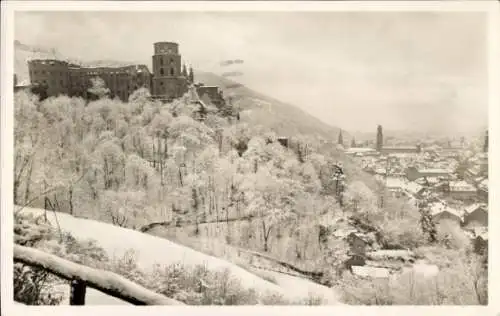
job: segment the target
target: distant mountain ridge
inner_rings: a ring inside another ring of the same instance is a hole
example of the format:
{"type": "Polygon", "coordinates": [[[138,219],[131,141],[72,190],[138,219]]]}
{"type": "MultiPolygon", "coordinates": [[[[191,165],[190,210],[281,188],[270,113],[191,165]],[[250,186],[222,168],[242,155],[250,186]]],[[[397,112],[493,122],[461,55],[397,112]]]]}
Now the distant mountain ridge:
{"type": "MultiPolygon", "coordinates": [[[[249,121],[272,129],[278,134],[289,137],[303,134],[320,136],[332,142],[336,142],[340,129],[337,127],[331,126],[312,116],[296,106],[283,102],[253,90],[236,82],[209,72],[205,72],[197,70],[195,73],[195,81],[203,83],[207,85],[215,85],[220,86],[226,96],[234,95],[238,101],[236,103],[242,112],[244,118],[249,121]]],[[[351,137],[348,132],[342,131],[344,143],[348,145],[351,137]]]]}
{"type": "Polygon", "coordinates": [[[71,58],[60,53],[57,49],[38,46],[33,46],[22,43],[18,40],[14,41],[15,57],[15,61],[14,70],[20,81],[29,81],[29,75],[27,62],[32,59],[53,59],[66,61],[70,63],[79,64],[83,66],[102,67],[115,67],[124,66],[138,63],[110,60],[104,60],[86,61],[76,58],[71,58]]]}
{"type": "MultiPolygon", "coordinates": [[[[270,129],[279,135],[288,137],[302,135],[319,136],[335,143],[340,129],[329,125],[316,118],[295,106],[280,101],[250,89],[242,85],[236,88],[229,88],[237,83],[216,74],[195,70],[195,80],[206,85],[217,85],[223,90],[225,95],[235,94],[238,98],[237,104],[242,112],[242,120],[251,124],[257,124],[270,129]]],[[[57,59],[88,66],[121,66],[133,64],[135,62],[108,60],[85,61],[78,59],[64,56],[56,49],[31,46],[15,40],[15,61],[14,70],[20,82],[29,82],[28,60],[37,58],[42,59],[57,59]]],[[[345,144],[349,144],[350,140],[349,133],[342,131],[345,144]]]]}

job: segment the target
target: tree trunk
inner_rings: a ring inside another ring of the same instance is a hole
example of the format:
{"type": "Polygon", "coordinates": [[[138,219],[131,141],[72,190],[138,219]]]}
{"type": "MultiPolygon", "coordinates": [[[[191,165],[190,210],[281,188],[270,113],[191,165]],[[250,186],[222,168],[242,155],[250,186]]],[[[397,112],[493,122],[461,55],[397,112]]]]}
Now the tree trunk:
{"type": "Polygon", "coordinates": [[[164,140],[164,159],[168,159],[168,142],[167,144],[168,139],[165,135],[164,140]]]}
{"type": "Polygon", "coordinates": [[[213,205],[212,200],[213,198],[211,192],[207,190],[208,191],[209,203],[208,208],[210,216],[212,213],[212,203],[213,205]]]}
{"type": "Polygon", "coordinates": [[[182,172],[180,167],[179,170],[179,179],[181,187],[185,186],[183,184],[183,177],[182,172]]]}
{"type": "Polygon", "coordinates": [[[24,199],[25,203],[27,201],[29,201],[30,189],[30,181],[32,173],[33,167],[32,169],[33,164],[33,161],[31,161],[29,165],[29,166],[26,179],[26,187],[24,199]]]}
{"type": "Polygon", "coordinates": [[[73,188],[72,184],[69,188],[69,207],[70,215],[73,215],[74,210],[73,209],[73,188]]]}
{"type": "Polygon", "coordinates": [[[214,200],[214,206],[216,214],[216,220],[218,224],[219,222],[219,211],[218,207],[217,198],[215,194],[215,192],[213,192],[214,197],[213,202],[214,200]]]}
{"type": "Polygon", "coordinates": [[[223,141],[222,132],[218,131],[218,141],[219,156],[222,156],[222,143],[223,141]]]}
{"type": "Polygon", "coordinates": [[[157,166],[159,172],[163,163],[163,159],[161,149],[161,139],[159,136],[157,139],[157,150],[158,164],[157,166]]]}
{"type": "Polygon", "coordinates": [[[161,185],[163,186],[165,185],[164,176],[164,162],[168,160],[168,150],[167,137],[164,137],[164,148],[163,157],[161,165],[161,185]]]}
{"type": "Polygon", "coordinates": [[[14,181],[13,192],[14,203],[15,205],[19,204],[18,197],[18,190],[20,183],[20,181],[16,180],[14,181]]]}
{"type": "Polygon", "coordinates": [[[156,171],[156,157],[155,144],[153,139],[152,145],[152,149],[153,153],[152,152],[153,160],[153,167],[156,171]]]}
{"type": "Polygon", "coordinates": [[[272,227],[266,228],[266,225],[265,220],[261,220],[263,230],[264,248],[264,252],[268,252],[268,241],[271,230],[272,227]]]}
{"type": "Polygon", "coordinates": [[[163,187],[165,185],[164,180],[164,167],[163,162],[160,167],[160,176],[161,186],[163,187]]]}

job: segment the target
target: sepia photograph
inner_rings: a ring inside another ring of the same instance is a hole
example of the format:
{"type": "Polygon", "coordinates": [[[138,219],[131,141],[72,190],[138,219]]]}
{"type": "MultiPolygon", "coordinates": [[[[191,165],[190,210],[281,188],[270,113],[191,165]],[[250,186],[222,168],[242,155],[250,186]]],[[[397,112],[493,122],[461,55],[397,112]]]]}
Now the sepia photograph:
{"type": "Polygon", "coordinates": [[[275,2],[240,8],[234,2],[201,5],[154,3],[85,1],[26,4],[21,0],[1,4],[10,14],[2,45],[2,271],[2,303],[16,306],[104,305],[281,306],[487,306],[492,299],[488,274],[489,179],[492,142],[491,117],[491,9],[430,10],[380,10],[321,10],[275,2]]]}

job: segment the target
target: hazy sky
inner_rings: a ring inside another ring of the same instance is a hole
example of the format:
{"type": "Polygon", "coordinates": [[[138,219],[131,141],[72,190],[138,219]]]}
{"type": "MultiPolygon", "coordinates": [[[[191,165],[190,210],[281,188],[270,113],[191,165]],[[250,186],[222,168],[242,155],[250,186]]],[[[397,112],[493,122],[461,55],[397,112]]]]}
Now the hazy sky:
{"type": "Polygon", "coordinates": [[[348,130],[374,131],[377,124],[382,124],[385,129],[458,130],[481,128],[487,123],[487,17],[480,13],[378,12],[266,13],[252,12],[230,13],[158,12],[47,12],[25,13],[15,15],[15,38],[25,44],[53,47],[65,55],[86,60],[107,59],[140,62],[150,66],[154,41],[177,41],[184,59],[198,69],[220,73],[230,70],[219,67],[219,61],[226,59],[243,59],[245,64],[231,70],[241,70],[244,74],[239,81],[258,91],[298,106],[328,123],[348,130]]]}

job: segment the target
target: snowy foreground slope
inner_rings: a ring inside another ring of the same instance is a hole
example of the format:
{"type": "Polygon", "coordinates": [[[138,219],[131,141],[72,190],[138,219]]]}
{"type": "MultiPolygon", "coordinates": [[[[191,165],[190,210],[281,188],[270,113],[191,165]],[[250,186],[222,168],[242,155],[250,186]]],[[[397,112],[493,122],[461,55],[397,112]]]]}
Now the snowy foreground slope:
{"type": "Polygon", "coordinates": [[[343,305],[339,300],[334,290],[325,286],[315,283],[303,278],[292,276],[285,274],[273,271],[269,271],[260,269],[255,269],[262,275],[268,276],[274,279],[279,286],[289,291],[293,291],[294,297],[301,297],[306,298],[313,294],[316,297],[322,297],[324,301],[323,304],[330,305],[343,305]]]}
{"type": "MultiPolygon", "coordinates": [[[[282,275],[277,278],[278,285],[265,280],[227,261],[198,252],[190,248],[176,244],[171,241],[136,231],[92,220],[76,218],[68,214],[57,213],[57,219],[62,230],[69,232],[77,239],[93,239],[111,256],[119,257],[132,248],[136,252],[137,265],[144,270],[149,270],[156,264],[167,265],[180,262],[185,265],[195,265],[202,264],[211,270],[229,269],[232,275],[238,278],[245,287],[254,289],[258,292],[263,294],[269,291],[281,294],[289,300],[296,300],[308,298],[309,293],[323,297],[328,304],[337,304],[337,299],[333,290],[300,278],[282,275]]],[[[94,290],[88,288],[86,302],[88,304],[116,304],[125,303],[94,290]]],[[[37,215],[42,215],[45,210],[29,208],[25,208],[22,212],[27,212],[37,215]]],[[[57,221],[53,212],[47,212],[47,218],[55,226],[57,221]]]]}

